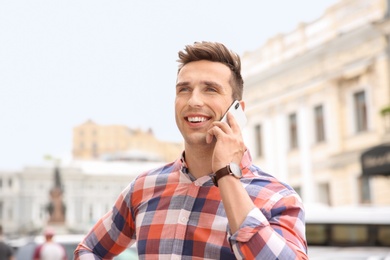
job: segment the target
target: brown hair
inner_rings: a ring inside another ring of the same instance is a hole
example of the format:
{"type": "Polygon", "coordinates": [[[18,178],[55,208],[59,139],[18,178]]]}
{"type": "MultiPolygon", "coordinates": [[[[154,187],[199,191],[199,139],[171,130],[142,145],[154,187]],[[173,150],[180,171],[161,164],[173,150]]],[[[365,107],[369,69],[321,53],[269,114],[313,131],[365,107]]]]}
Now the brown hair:
{"type": "Polygon", "coordinates": [[[229,49],[221,43],[213,42],[207,42],[204,41],[200,42],[196,42],[192,45],[186,45],[184,50],[178,52],[178,57],[179,67],[178,72],[188,63],[201,60],[206,60],[214,62],[218,62],[222,63],[230,68],[232,75],[230,81],[232,87],[233,99],[241,100],[243,92],[243,80],[241,74],[241,61],[239,55],[229,49]]]}

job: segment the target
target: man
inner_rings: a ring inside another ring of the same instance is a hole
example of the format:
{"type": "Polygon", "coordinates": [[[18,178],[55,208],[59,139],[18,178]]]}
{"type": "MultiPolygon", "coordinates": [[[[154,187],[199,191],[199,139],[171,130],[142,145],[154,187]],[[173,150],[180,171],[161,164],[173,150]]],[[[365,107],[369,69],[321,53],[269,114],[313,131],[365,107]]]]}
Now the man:
{"type": "Polygon", "coordinates": [[[45,238],[45,242],[41,245],[38,246],[35,250],[33,257],[34,260],[65,260],[69,259],[67,257],[65,248],[60,244],[54,241],[53,238],[55,234],[54,230],[51,228],[47,228],[44,233],[45,238]]]}
{"type": "Polygon", "coordinates": [[[14,256],[13,248],[7,244],[5,242],[3,236],[3,229],[1,225],[0,226],[0,260],[13,260],[15,259],[14,256]]]}
{"type": "Polygon", "coordinates": [[[75,259],[95,259],[94,254],[97,258],[110,259],[136,241],[140,259],[307,259],[304,223],[304,213],[301,200],[292,188],[278,181],[252,164],[250,154],[244,144],[240,129],[231,113],[227,114],[228,124],[220,121],[222,117],[234,100],[239,100],[243,109],[246,104],[242,101],[243,83],[241,75],[241,64],[239,56],[220,43],[200,42],[188,46],[179,53],[179,68],[176,85],[175,113],[176,123],[184,139],[185,148],[181,158],[160,168],[149,171],[140,175],[121,193],[112,210],[100,219],[75,251],[75,259]]]}

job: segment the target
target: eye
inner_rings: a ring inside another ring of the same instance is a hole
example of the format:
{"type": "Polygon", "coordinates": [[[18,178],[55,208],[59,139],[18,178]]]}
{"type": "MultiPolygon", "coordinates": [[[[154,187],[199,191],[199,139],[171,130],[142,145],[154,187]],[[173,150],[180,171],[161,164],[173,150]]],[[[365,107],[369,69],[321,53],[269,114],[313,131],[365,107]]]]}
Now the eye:
{"type": "Polygon", "coordinates": [[[183,87],[178,87],[177,89],[177,93],[187,92],[190,91],[189,87],[181,86],[183,87]]]}
{"type": "Polygon", "coordinates": [[[206,91],[211,92],[217,92],[217,89],[214,87],[208,87],[207,86],[206,91]]]}

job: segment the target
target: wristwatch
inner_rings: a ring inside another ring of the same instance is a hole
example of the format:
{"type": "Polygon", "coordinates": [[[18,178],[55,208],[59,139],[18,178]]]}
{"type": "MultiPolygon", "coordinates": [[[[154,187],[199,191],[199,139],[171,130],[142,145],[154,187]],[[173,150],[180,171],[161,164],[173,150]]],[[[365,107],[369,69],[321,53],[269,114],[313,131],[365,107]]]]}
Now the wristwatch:
{"type": "Polygon", "coordinates": [[[235,163],[231,163],[215,172],[214,176],[212,178],[214,185],[218,187],[218,180],[225,176],[230,175],[238,179],[242,178],[242,172],[239,166],[235,163]]]}

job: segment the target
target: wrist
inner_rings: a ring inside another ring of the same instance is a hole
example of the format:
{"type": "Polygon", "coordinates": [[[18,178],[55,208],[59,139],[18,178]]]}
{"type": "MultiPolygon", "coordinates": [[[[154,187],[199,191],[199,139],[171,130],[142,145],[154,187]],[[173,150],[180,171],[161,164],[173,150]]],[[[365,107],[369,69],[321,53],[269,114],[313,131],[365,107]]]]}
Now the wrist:
{"type": "Polygon", "coordinates": [[[214,184],[214,185],[218,187],[218,181],[222,178],[230,175],[238,179],[242,178],[242,172],[239,165],[235,163],[231,163],[225,166],[224,166],[215,172],[213,177],[212,177],[214,184]]]}

